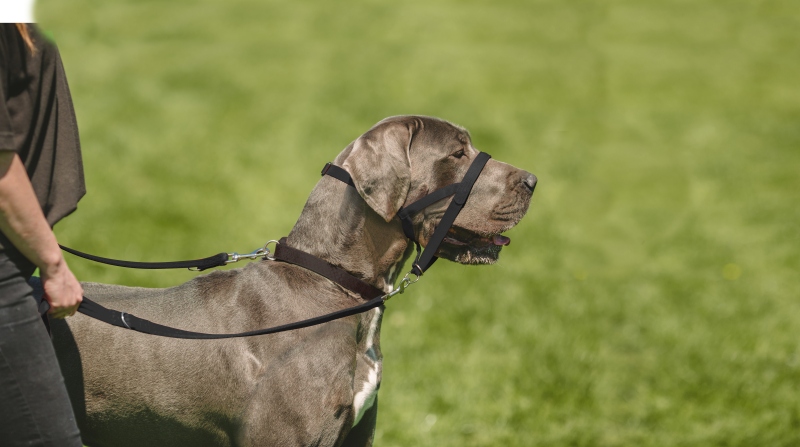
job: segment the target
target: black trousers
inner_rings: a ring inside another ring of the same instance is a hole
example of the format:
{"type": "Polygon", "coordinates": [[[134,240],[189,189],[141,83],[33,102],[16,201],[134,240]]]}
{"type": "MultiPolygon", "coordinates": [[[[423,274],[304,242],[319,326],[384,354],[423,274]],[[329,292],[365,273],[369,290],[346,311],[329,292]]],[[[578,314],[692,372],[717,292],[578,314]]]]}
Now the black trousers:
{"type": "Polygon", "coordinates": [[[32,289],[27,282],[34,269],[33,265],[13,249],[0,249],[0,445],[4,447],[28,446],[81,447],[82,443],[64,382],[50,338],[38,312],[32,289]]]}

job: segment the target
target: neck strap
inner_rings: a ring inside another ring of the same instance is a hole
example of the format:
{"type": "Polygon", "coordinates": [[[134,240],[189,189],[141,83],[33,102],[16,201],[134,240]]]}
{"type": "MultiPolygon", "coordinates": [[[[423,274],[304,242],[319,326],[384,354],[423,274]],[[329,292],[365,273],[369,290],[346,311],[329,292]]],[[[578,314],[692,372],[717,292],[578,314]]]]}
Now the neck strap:
{"type": "Polygon", "coordinates": [[[383,291],[373,286],[354,276],[342,269],[332,265],[325,261],[312,255],[288,246],[286,238],[282,238],[275,246],[274,259],[294,264],[305,268],[329,279],[345,288],[358,294],[364,299],[373,299],[378,297],[384,295],[383,291]]]}
{"type": "MultiPolygon", "coordinates": [[[[491,156],[484,152],[480,152],[475,158],[461,181],[436,190],[398,211],[397,215],[403,227],[404,234],[417,245],[417,257],[412,268],[412,272],[419,277],[438,259],[435,254],[467,200],[474,184],[491,156]],[[414,232],[412,216],[427,207],[441,200],[454,195],[454,196],[424,250],[422,250],[414,232]]],[[[323,169],[321,174],[331,176],[355,188],[352,178],[347,171],[328,162],[323,169]]]]}

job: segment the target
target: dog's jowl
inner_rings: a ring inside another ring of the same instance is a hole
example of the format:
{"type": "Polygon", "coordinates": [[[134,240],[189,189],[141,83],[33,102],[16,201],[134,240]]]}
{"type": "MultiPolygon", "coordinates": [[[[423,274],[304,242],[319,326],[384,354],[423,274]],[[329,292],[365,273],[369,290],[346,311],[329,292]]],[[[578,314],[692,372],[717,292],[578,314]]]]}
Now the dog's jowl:
{"type": "MultiPolygon", "coordinates": [[[[371,446],[376,422],[381,374],[380,328],[383,306],[367,312],[305,329],[265,336],[219,340],[179,340],[143,334],[113,327],[81,315],[53,322],[54,342],[85,443],[91,447],[314,446],[371,446]]],[[[437,189],[459,182],[478,154],[466,129],[433,117],[401,116],[384,119],[345,148],[332,163],[350,173],[354,187],[329,176],[320,177],[285,245],[309,253],[387,293],[391,291],[416,247],[406,235],[396,212],[437,189]]],[[[211,272],[169,289],[152,289],[85,283],[86,296],[104,306],[125,311],[158,323],[192,331],[219,333],[243,332],[301,320],[361,304],[362,296],[298,265],[265,259],[240,269],[211,272]]],[[[477,178],[464,206],[435,255],[462,264],[492,264],[510,240],[501,234],[516,225],[527,211],[536,182],[535,175],[490,158],[477,178]]],[[[427,246],[452,197],[445,198],[410,216],[414,239],[423,247],[427,246]]]]}

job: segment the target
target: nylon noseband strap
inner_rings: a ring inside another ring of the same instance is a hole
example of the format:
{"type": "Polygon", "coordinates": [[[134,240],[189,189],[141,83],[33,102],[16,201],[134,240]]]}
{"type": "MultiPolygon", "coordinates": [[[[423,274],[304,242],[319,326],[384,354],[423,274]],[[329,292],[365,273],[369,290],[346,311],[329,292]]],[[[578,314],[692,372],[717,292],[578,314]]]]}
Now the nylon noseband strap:
{"type": "MultiPolygon", "coordinates": [[[[420,277],[437,259],[435,255],[449,230],[466,202],[474,185],[491,156],[484,152],[480,152],[475,158],[461,181],[436,190],[401,209],[396,213],[403,227],[404,235],[417,244],[418,257],[412,268],[412,273],[420,277]],[[420,253],[420,246],[414,233],[411,216],[429,206],[454,194],[454,196],[424,250],[420,253]]],[[[344,169],[328,163],[322,171],[322,175],[329,175],[351,186],[355,186],[351,176],[344,169]]]]}

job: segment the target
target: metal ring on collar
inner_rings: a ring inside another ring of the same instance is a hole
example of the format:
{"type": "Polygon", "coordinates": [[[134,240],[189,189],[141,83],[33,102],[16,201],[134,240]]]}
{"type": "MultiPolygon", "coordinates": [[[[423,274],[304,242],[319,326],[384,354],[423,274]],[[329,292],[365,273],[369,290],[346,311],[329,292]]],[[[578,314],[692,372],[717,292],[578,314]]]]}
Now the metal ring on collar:
{"type": "Polygon", "coordinates": [[[274,261],[275,257],[274,256],[270,256],[271,253],[274,253],[274,251],[270,251],[268,247],[270,244],[274,243],[276,247],[276,249],[280,242],[276,240],[270,240],[265,244],[264,249],[266,253],[264,256],[264,259],[274,261]]]}

